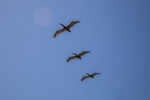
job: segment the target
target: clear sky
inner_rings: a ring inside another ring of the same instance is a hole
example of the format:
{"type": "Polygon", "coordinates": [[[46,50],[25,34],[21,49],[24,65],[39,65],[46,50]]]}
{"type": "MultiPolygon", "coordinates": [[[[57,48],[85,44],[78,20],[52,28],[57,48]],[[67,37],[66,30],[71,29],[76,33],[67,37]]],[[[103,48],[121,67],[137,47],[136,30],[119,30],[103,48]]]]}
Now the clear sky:
{"type": "Polygon", "coordinates": [[[150,0],[0,0],[0,100],[150,100],[150,0]],[[58,24],[61,23],[67,25],[72,21],[80,20],[81,24],[77,24],[71,29],[72,33],[64,32],[54,39],[53,36],[56,30],[63,28],[58,24]],[[88,50],[92,52],[84,56],[82,60],[77,59],[73,60],[68,63],[66,61],[69,56],[72,56],[72,53],[79,53],[83,50],[88,50]],[[86,79],[83,83],[79,80],[87,73],[97,72],[102,73],[102,75],[97,76],[93,79],[86,79]]]}

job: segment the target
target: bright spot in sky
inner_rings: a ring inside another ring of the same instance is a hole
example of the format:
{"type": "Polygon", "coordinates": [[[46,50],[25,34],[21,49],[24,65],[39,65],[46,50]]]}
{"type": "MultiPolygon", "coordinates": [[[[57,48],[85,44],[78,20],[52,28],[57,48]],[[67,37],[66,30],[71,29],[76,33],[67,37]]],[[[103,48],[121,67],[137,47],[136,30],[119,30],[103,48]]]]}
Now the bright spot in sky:
{"type": "Polygon", "coordinates": [[[44,7],[39,7],[41,8],[37,8],[34,13],[33,17],[35,22],[38,26],[44,27],[49,25],[52,21],[52,14],[50,10],[48,8],[44,7]]]}

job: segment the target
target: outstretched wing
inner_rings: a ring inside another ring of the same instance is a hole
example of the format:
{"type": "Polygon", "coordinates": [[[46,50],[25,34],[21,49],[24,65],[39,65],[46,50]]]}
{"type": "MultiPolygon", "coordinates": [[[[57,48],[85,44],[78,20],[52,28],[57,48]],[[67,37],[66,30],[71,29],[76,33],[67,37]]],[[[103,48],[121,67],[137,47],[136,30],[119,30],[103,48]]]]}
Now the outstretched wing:
{"type": "Polygon", "coordinates": [[[66,29],[62,29],[55,32],[57,33],[54,34],[54,38],[59,34],[65,31],[66,31],[66,29]]]}
{"type": "Polygon", "coordinates": [[[99,75],[102,73],[93,73],[92,76],[99,75]]]}
{"type": "Polygon", "coordinates": [[[83,76],[81,80],[82,81],[87,78],[89,78],[89,76],[83,76]]]}
{"type": "Polygon", "coordinates": [[[68,62],[73,59],[78,58],[76,56],[72,56],[68,58],[67,61],[68,62]]]}
{"type": "Polygon", "coordinates": [[[82,56],[87,53],[90,53],[90,51],[84,51],[80,53],[79,56],[82,56]]]}
{"type": "Polygon", "coordinates": [[[73,21],[67,26],[66,27],[70,29],[71,27],[78,23],[80,23],[80,21],[73,21]]]}

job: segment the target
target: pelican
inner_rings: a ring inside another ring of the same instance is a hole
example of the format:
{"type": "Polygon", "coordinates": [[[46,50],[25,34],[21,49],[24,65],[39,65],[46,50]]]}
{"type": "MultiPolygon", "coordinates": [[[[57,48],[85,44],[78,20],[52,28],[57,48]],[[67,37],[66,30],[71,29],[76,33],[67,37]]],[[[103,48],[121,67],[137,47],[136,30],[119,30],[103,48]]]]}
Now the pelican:
{"type": "Polygon", "coordinates": [[[94,78],[95,75],[100,75],[102,73],[94,73],[90,75],[91,74],[87,73],[86,72],[87,76],[83,76],[81,80],[82,81],[87,78],[94,78]]]}
{"type": "Polygon", "coordinates": [[[68,62],[73,59],[78,58],[79,59],[83,59],[80,57],[87,53],[90,53],[90,51],[82,51],[80,54],[72,53],[74,56],[69,57],[67,60],[67,62],[68,62]]]}
{"type": "Polygon", "coordinates": [[[55,39],[57,35],[65,31],[71,32],[70,29],[70,28],[74,26],[76,24],[81,22],[79,21],[72,21],[68,26],[62,25],[64,24],[58,23],[64,28],[57,31],[56,32],[54,35],[54,37],[55,39]]]}

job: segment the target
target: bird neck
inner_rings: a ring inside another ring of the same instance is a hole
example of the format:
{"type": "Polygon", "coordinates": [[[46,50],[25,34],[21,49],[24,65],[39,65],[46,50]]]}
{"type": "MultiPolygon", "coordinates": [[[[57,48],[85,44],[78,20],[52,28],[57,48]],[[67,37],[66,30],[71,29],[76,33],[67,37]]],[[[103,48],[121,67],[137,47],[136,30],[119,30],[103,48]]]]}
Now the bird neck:
{"type": "Polygon", "coordinates": [[[66,26],[64,25],[60,23],[59,23],[63,28],[66,26]]]}
{"type": "Polygon", "coordinates": [[[73,55],[77,56],[76,52],[75,54],[74,52],[73,55]]]}
{"type": "Polygon", "coordinates": [[[87,72],[86,74],[89,76],[90,76],[87,72]]]}

